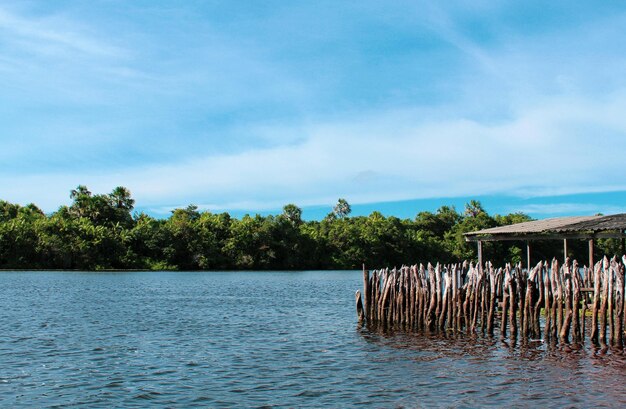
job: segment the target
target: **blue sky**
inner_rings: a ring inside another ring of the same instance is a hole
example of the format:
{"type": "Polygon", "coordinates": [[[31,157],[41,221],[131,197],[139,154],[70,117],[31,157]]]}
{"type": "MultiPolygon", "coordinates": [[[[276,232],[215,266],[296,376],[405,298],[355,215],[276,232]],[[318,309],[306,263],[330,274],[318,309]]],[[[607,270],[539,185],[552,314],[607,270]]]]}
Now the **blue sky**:
{"type": "Polygon", "coordinates": [[[626,182],[624,175],[626,140],[626,10],[619,2],[459,1],[442,2],[406,1],[184,1],[60,0],[54,1],[0,0],[0,198],[18,203],[34,202],[48,212],[70,202],[69,191],[80,183],[102,194],[121,184],[131,189],[139,209],[158,216],[190,203],[211,211],[276,213],[288,202],[304,207],[307,219],[324,216],[340,196],[348,199],[357,214],[367,214],[375,209],[405,217],[450,203],[460,208],[471,198],[479,198],[491,213],[523,211],[539,218],[557,215],[626,212],[626,182]]]}

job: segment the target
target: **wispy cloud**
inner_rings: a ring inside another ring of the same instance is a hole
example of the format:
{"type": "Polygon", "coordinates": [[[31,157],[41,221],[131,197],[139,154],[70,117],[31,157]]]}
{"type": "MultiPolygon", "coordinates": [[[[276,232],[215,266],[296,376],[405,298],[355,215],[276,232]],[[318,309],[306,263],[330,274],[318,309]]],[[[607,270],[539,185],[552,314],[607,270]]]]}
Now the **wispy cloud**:
{"type": "MultiPolygon", "coordinates": [[[[95,189],[108,190],[118,184],[128,185],[140,201],[149,206],[167,201],[178,203],[193,202],[215,209],[250,207],[258,209],[275,208],[290,201],[305,205],[330,203],[340,196],[346,196],[355,203],[375,202],[416,198],[515,193],[526,197],[583,192],[596,189],[601,191],[626,189],[621,170],[626,148],[621,142],[626,124],[619,124],[615,117],[624,98],[618,95],[609,101],[593,103],[585,102],[577,106],[570,101],[554,100],[537,110],[518,113],[514,120],[499,124],[483,124],[466,120],[425,123],[421,119],[410,124],[408,112],[390,112],[385,115],[354,118],[350,121],[297,128],[300,135],[305,135],[302,142],[231,154],[202,157],[170,164],[120,168],[114,173],[84,172],[79,175],[58,175],[54,189],[62,192],[79,183],[87,183],[95,189]],[[584,134],[569,133],[586,118],[613,124],[614,131],[591,138],[584,134]]],[[[51,175],[30,178],[33,183],[50,185],[51,175]]],[[[290,133],[292,129],[277,127],[274,134],[290,133]]],[[[20,188],[30,192],[36,188],[22,184],[20,188]]]]}
{"type": "Polygon", "coordinates": [[[207,209],[270,209],[292,201],[302,206],[330,203],[343,196],[355,204],[420,198],[507,194],[528,197],[626,189],[621,167],[626,150],[626,88],[624,47],[618,39],[626,35],[624,14],[597,11],[586,21],[579,10],[575,23],[549,15],[544,22],[517,20],[518,13],[504,4],[460,2],[452,6],[423,2],[382,8],[374,3],[338,6],[339,10],[295,2],[266,10],[233,10],[227,5],[206,11],[191,4],[165,10],[128,7],[118,15],[104,9],[102,18],[73,11],[35,13],[26,8],[0,8],[0,82],[7,91],[0,98],[0,117],[5,117],[0,187],[7,199],[22,202],[35,201],[49,210],[68,200],[66,192],[81,182],[95,191],[107,191],[118,185],[128,186],[141,204],[158,210],[193,202],[207,209]]]}
{"type": "Polygon", "coordinates": [[[4,33],[4,42],[14,46],[20,47],[23,51],[35,53],[47,56],[53,55],[58,57],[62,53],[72,53],[77,52],[90,55],[113,57],[125,55],[124,49],[96,39],[85,32],[86,28],[78,26],[75,22],[61,17],[24,18],[0,6],[0,28],[4,33]]]}

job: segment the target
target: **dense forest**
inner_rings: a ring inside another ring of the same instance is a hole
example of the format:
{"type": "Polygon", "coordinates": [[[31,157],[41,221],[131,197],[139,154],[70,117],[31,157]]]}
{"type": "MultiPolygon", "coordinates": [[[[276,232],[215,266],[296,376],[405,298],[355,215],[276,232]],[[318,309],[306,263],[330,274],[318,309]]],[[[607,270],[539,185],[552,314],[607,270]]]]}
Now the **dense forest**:
{"type": "MultiPolygon", "coordinates": [[[[489,216],[478,201],[471,201],[460,214],[454,207],[442,206],[435,212],[420,211],[413,220],[386,217],[379,212],[372,212],[369,216],[350,217],[351,209],[347,201],[342,198],[322,221],[303,221],[301,209],[293,204],[285,205],[281,215],[232,217],[227,213],[200,212],[194,205],[173,210],[168,219],[157,219],[143,213],[133,213],[134,202],[128,189],[119,186],[108,194],[93,194],[83,185],[71,191],[72,204],[47,215],[33,204],[22,206],[0,200],[0,269],[70,269],[91,270],[116,269],[220,270],[267,269],[356,269],[363,265],[375,268],[428,261],[451,262],[476,258],[476,244],[465,242],[463,233],[480,229],[531,220],[525,213],[489,216]]],[[[524,244],[515,242],[489,242],[484,245],[485,258],[497,263],[522,261],[524,244]]],[[[562,242],[538,242],[533,247],[533,258],[549,259],[562,254],[562,242]]],[[[598,254],[611,254],[617,251],[619,243],[612,240],[601,240],[597,247],[598,254]]],[[[572,255],[585,259],[586,243],[570,243],[572,255]]]]}

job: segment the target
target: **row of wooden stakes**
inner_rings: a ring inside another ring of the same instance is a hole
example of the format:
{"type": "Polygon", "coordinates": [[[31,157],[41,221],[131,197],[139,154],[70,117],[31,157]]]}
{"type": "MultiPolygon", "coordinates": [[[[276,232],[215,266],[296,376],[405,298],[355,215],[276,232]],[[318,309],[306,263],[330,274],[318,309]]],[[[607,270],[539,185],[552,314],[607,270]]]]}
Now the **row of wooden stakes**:
{"type": "Polygon", "coordinates": [[[496,268],[489,261],[482,267],[469,262],[447,265],[416,265],[399,268],[369,271],[363,268],[364,292],[356,291],[357,315],[360,323],[373,327],[385,329],[393,328],[411,331],[482,333],[492,336],[497,328],[501,337],[532,339],[542,338],[563,343],[582,343],[587,335],[594,344],[622,348],[624,344],[624,275],[626,260],[625,255],[621,260],[605,257],[592,268],[582,267],[575,261],[566,260],[561,266],[555,258],[551,263],[541,262],[529,271],[519,264],[496,268]]]}

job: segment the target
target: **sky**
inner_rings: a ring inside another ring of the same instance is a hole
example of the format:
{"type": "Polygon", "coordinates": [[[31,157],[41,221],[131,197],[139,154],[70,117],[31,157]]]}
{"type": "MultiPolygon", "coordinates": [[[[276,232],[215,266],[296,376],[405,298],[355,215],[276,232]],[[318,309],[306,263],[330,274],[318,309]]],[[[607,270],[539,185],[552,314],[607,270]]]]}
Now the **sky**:
{"type": "Polygon", "coordinates": [[[626,212],[626,6],[612,1],[385,1],[89,0],[0,0],[0,199],[22,204],[33,202],[49,213],[70,202],[69,191],[82,183],[95,193],[107,193],[120,184],[131,191],[140,211],[165,218],[173,208],[196,204],[202,211],[277,214],[287,202],[303,207],[305,218],[322,218],[339,198],[346,198],[357,215],[377,210],[404,218],[445,205],[455,205],[460,211],[468,200],[479,199],[490,213],[524,212],[534,217],[626,212]]]}

